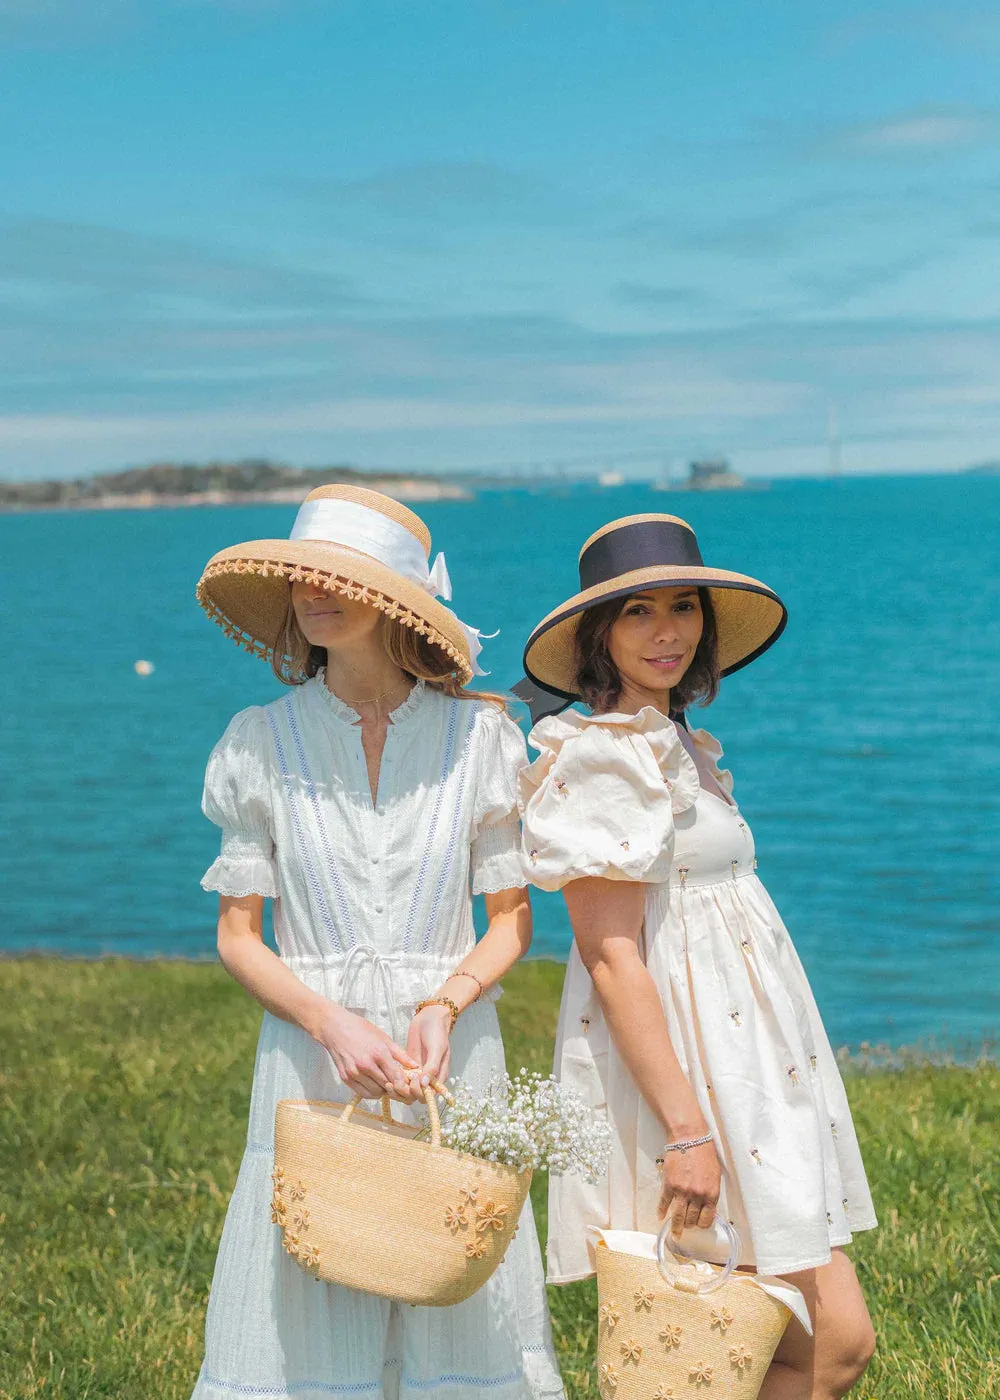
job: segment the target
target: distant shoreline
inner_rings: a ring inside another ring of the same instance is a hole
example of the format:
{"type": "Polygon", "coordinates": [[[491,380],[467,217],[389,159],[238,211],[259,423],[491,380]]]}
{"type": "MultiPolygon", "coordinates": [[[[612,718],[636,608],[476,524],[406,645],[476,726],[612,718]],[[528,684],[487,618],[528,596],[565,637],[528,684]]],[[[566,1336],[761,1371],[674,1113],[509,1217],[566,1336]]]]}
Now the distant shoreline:
{"type": "MultiPolygon", "coordinates": [[[[163,509],[259,504],[300,504],[309,487],[290,487],[264,491],[209,491],[178,494],[161,494],[147,491],[129,494],[113,493],[56,502],[0,502],[0,514],[163,509]]],[[[401,502],[466,501],[473,500],[475,493],[460,485],[416,478],[372,478],[365,486],[392,496],[401,502]]]]}

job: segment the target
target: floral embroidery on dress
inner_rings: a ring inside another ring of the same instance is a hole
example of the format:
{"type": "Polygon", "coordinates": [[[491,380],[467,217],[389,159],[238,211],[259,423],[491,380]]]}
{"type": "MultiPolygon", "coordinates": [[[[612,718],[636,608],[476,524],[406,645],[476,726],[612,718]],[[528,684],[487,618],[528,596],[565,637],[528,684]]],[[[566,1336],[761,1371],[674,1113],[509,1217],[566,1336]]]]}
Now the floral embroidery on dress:
{"type": "Polygon", "coordinates": [[[740,1010],[734,1009],[728,1013],[730,1018],[735,1026],[739,1027],[742,1023],[742,1016],[740,1010]]]}
{"type": "Polygon", "coordinates": [[[555,791],[562,797],[568,796],[569,791],[568,786],[563,779],[556,779],[554,782],[555,791]]]}
{"type": "Polygon", "coordinates": [[[759,1151],[755,1146],[749,1149],[751,1156],[758,1165],[762,1165],[762,1160],[759,1151]]]}
{"type": "Polygon", "coordinates": [[[813,1053],[809,1055],[810,1068],[815,1071],[818,1066],[818,1062],[817,1055],[813,1053]]]}
{"type": "Polygon", "coordinates": [[[800,1083],[800,1077],[796,1066],[793,1065],[788,1067],[787,1072],[788,1077],[792,1083],[796,1084],[800,1083]]]}
{"type": "Polygon", "coordinates": [[[620,844],[623,851],[628,852],[630,849],[630,845],[628,840],[621,840],[620,844]]]}

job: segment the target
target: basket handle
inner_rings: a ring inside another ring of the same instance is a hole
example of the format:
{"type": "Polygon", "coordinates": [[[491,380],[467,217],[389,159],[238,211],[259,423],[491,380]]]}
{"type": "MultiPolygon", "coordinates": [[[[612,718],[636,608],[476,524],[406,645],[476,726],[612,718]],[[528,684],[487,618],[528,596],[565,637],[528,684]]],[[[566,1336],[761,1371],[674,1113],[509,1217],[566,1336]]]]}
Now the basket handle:
{"type": "MultiPolygon", "coordinates": [[[[432,1147],[439,1147],[441,1132],[440,1117],[436,1099],[437,1094],[443,1097],[449,1104],[453,1103],[453,1098],[446,1086],[439,1081],[435,1080],[423,1088],[423,1094],[429,1117],[430,1139],[432,1147]]],[[[344,1107],[340,1116],[340,1121],[348,1123],[355,1110],[365,1097],[357,1093],[344,1107]]],[[[391,1109],[391,1101],[388,1094],[382,1094],[381,1099],[381,1114],[383,1122],[390,1125],[395,1122],[391,1109]]]]}

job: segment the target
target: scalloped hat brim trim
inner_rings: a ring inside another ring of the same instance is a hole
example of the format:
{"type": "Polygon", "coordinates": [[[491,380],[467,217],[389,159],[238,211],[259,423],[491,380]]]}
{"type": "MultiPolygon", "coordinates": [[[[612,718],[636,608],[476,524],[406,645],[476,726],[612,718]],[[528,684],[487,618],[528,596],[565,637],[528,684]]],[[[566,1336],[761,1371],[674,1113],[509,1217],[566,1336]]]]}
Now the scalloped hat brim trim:
{"type": "Polygon", "coordinates": [[[209,617],[241,648],[263,659],[271,659],[287,607],[288,587],[293,581],[308,581],[373,607],[412,630],[442,651],[464,684],[472,679],[472,665],[467,642],[451,612],[417,585],[360,552],[310,541],[256,541],[221,551],[210,560],[197,584],[196,599],[209,617]]]}

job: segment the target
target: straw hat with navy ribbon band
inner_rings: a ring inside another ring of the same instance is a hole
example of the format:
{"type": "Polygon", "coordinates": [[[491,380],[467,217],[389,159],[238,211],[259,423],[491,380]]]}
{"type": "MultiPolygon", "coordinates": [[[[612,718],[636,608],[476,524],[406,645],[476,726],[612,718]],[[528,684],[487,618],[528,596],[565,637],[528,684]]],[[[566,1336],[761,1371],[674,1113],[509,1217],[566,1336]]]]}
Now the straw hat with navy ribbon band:
{"type": "Polygon", "coordinates": [[[662,587],[696,586],[708,589],[716,617],[719,667],[725,676],[752,662],[778,640],[787,620],[786,608],[773,590],[755,578],[705,565],[692,527],[678,517],[662,514],[640,514],[615,520],[593,534],[584,544],[579,557],[580,591],[543,619],[532,631],[523,658],[527,680],[514,687],[514,693],[529,704],[533,720],[565,708],[579,698],[575,641],[579,618],[585,610],[604,601],[662,587]]]}
{"type": "Polygon", "coordinates": [[[451,599],[451,585],[443,553],[430,565],[431,535],[416,513],[382,493],[351,485],[326,485],[311,491],[299,510],[289,538],[256,540],[227,548],[212,556],[197,586],[197,599],[210,617],[248,651],[268,659],[272,654],[287,611],[290,583],[306,580],[374,607],[421,635],[444,653],[462,684],[483,673],[477,664],[481,634],[461,620],[437,598],[451,599]]]}

